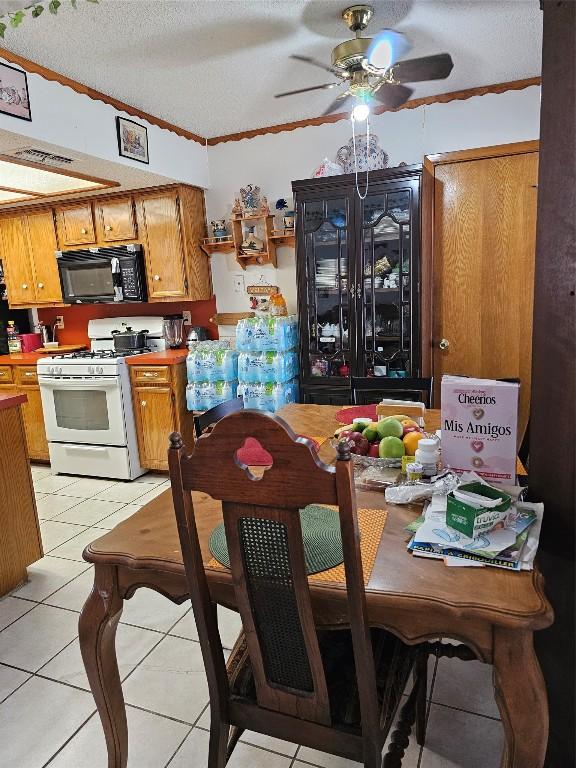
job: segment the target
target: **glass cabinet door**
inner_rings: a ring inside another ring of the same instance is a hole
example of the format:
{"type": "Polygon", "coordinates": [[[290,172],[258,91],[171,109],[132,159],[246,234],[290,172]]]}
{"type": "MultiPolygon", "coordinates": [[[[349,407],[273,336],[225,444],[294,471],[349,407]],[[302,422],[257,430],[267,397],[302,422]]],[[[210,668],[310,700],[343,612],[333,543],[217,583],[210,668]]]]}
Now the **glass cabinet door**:
{"type": "Polygon", "coordinates": [[[304,379],[329,380],[331,384],[349,386],[351,373],[351,347],[355,331],[351,326],[352,319],[350,285],[350,242],[351,222],[350,201],[348,197],[336,196],[332,199],[327,198],[303,201],[300,211],[302,225],[306,265],[305,274],[305,285],[301,287],[307,298],[306,328],[302,328],[301,315],[301,330],[307,334],[308,339],[302,354],[302,375],[304,379]]]}
{"type": "Polygon", "coordinates": [[[413,217],[413,187],[409,181],[401,185],[386,185],[368,194],[361,207],[361,254],[357,293],[359,317],[357,372],[358,377],[409,377],[417,375],[418,353],[413,313],[416,302],[411,299],[417,295],[417,278],[412,257],[413,217]]]}

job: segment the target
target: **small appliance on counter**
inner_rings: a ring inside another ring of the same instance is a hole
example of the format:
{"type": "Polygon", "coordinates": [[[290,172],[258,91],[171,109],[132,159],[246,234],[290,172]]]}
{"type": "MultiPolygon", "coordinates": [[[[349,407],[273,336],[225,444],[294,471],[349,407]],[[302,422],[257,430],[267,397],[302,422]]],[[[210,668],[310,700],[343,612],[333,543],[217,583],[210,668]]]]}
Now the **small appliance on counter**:
{"type": "Polygon", "coordinates": [[[184,321],[182,315],[172,315],[164,317],[164,335],[168,345],[172,349],[179,348],[183,340],[183,335],[184,321]]]}
{"type": "Polygon", "coordinates": [[[129,480],[136,478],[146,471],[140,466],[128,368],[125,357],[166,349],[162,317],[119,317],[90,320],[88,324],[89,350],[40,359],[37,364],[38,377],[52,469],[57,472],[129,480]],[[147,346],[117,351],[115,339],[128,337],[147,346]]]}
{"type": "Polygon", "coordinates": [[[191,326],[188,333],[187,340],[187,344],[190,349],[190,344],[194,344],[195,342],[207,340],[207,329],[203,327],[199,326],[191,326]]]}
{"type": "Polygon", "coordinates": [[[142,247],[139,243],[131,245],[62,251],[56,252],[64,302],[72,304],[87,303],[144,302],[147,298],[142,247]]]}
{"type": "Polygon", "coordinates": [[[42,347],[42,337],[41,333],[20,333],[21,346],[22,352],[32,352],[42,347]]]}

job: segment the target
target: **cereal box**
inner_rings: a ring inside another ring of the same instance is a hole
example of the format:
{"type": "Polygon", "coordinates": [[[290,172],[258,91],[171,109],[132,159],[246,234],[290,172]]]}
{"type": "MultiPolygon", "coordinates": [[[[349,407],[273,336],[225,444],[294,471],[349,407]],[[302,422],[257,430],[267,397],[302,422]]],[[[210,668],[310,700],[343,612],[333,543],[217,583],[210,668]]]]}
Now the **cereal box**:
{"type": "Polygon", "coordinates": [[[441,436],[443,465],[458,472],[473,471],[491,483],[514,483],[516,478],[517,424],[519,384],[499,381],[451,376],[443,376],[441,388],[441,436]]]}

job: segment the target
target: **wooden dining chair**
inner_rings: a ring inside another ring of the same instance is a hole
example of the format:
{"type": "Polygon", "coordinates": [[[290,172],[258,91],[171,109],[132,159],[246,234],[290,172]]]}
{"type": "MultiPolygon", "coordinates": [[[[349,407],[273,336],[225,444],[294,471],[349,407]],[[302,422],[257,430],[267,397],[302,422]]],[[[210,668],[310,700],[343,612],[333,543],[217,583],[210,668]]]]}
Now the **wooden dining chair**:
{"type": "Polygon", "coordinates": [[[244,408],[243,397],[235,397],[217,405],[206,411],[195,416],[194,419],[195,434],[198,437],[210,427],[211,427],[221,419],[244,408]]]}
{"type": "Polygon", "coordinates": [[[223,768],[245,728],[361,762],[367,768],[381,768],[382,751],[412,671],[414,683],[403,707],[383,764],[388,768],[399,767],[415,720],[417,740],[423,744],[426,698],[426,658],[419,647],[405,645],[393,633],[368,626],[352,463],[347,442],[340,445],[335,467],[322,464],[311,441],[297,436],[283,420],[267,413],[246,409],[218,421],[212,432],[197,439],[192,455],[188,456],[179,434],[172,434],[169,455],[170,477],[183,558],[209,686],[211,719],[208,768],[223,768]],[[317,630],[306,568],[299,510],[311,503],[338,506],[347,589],[349,629],[317,630]],[[244,629],[226,663],[218,629],[216,605],[212,602],[200,550],[192,491],[199,491],[221,501],[235,598],[244,629]],[[235,456],[248,436],[256,438],[272,457],[272,466],[255,475],[235,456]]]}
{"type": "Polygon", "coordinates": [[[433,407],[433,377],[415,378],[395,378],[383,377],[361,378],[352,377],[352,389],[354,393],[354,400],[356,405],[366,405],[380,402],[383,398],[422,400],[428,409],[433,407]]]}

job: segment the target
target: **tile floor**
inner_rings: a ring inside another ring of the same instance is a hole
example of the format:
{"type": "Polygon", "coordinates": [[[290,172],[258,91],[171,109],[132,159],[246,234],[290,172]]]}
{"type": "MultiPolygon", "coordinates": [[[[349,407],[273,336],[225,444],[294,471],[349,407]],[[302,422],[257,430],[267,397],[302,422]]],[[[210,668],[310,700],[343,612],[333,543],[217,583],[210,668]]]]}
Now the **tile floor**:
{"type": "MultiPolygon", "coordinates": [[[[77,639],[77,617],[92,584],[91,566],[82,560],[82,549],[169,486],[165,477],[149,474],[130,484],[51,474],[49,467],[32,467],[45,552],[44,558],[29,568],[29,581],[0,600],[0,724],[1,764],[7,768],[103,768],[107,765],[103,735],[84,672],[77,639]]],[[[209,719],[207,686],[193,616],[188,605],[176,606],[154,592],[142,589],[126,604],[117,636],[118,657],[128,714],[130,742],[129,768],[206,768],[209,719]]],[[[475,662],[442,659],[437,663],[432,661],[427,742],[422,750],[412,740],[404,762],[405,768],[496,768],[504,736],[493,694],[490,668],[475,662]]],[[[253,733],[245,733],[229,764],[230,768],[353,768],[356,763],[253,733]]],[[[224,644],[231,647],[238,630],[238,616],[223,608],[218,612],[224,644]]]]}

